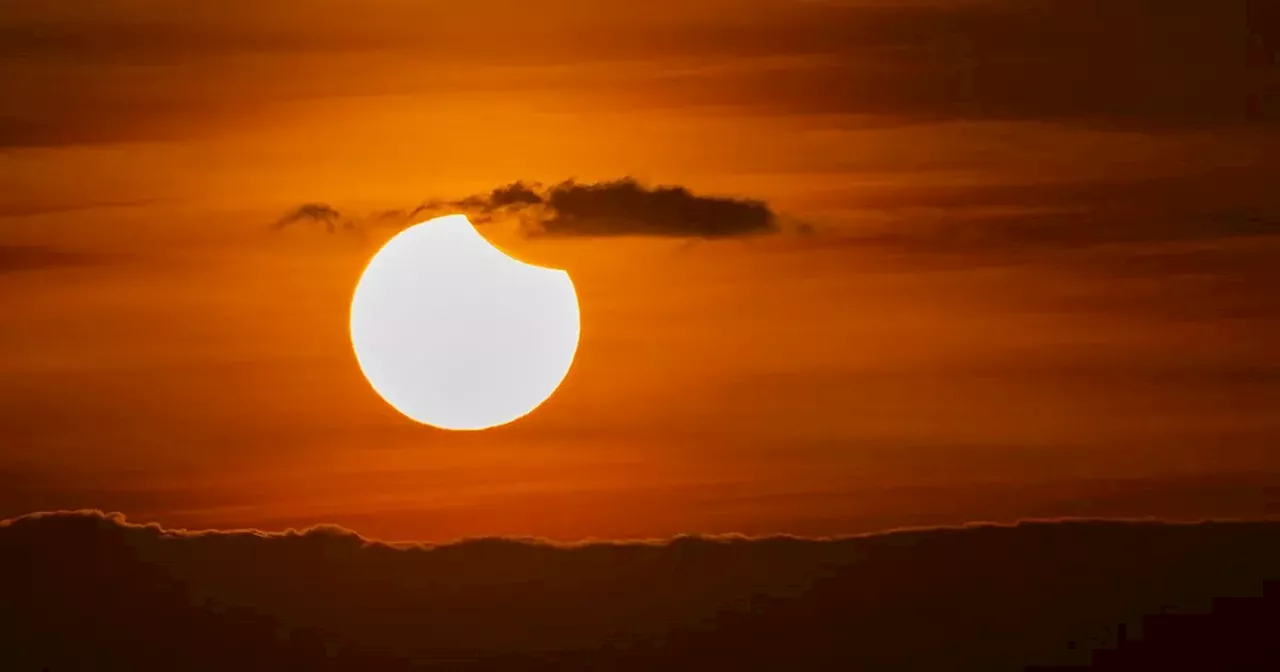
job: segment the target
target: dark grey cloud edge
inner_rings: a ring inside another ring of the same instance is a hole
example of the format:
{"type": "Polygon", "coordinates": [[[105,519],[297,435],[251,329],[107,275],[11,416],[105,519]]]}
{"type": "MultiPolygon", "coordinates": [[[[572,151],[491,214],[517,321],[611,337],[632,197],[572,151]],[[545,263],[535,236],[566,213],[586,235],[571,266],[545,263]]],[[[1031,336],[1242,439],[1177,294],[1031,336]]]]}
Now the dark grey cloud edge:
{"type": "Polygon", "coordinates": [[[428,199],[414,208],[385,210],[362,216],[349,215],[326,203],[304,203],[274,223],[276,229],[307,223],[321,224],[330,233],[376,226],[403,227],[445,214],[464,213],[476,224],[515,220],[529,236],[644,236],[708,239],[788,232],[824,244],[854,243],[917,250],[985,251],[1080,248],[1112,243],[1148,243],[1278,236],[1280,232],[1280,201],[1268,193],[1274,170],[1267,167],[1256,170],[1217,171],[1174,178],[1161,177],[943,189],[916,189],[909,192],[849,195],[849,205],[861,210],[874,209],[897,218],[889,228],[845,232],[776,213],[766,201],[698,195],[681,186],[647,186],[631,178],[593,183],[563,182],[550,186],[519,181],[459,199],[428,199]],[[1010,208],[1009,213],[966,217],[968,209],[993,206],[1010,208]]]}
{"type": "Polygon", "coordinates": [[[348,217],[344,217],[338,210],[325,203],[305,203],[285,214],[272,225],[272,230],[279,230],[298,223],[311,222],[322,224],[328,233],[334,233],[340,227],[344,229],[355,229],[356,221],[348,217]]]}
{"type": "Polygon", "coordinates": [[[464,213],[476,224],[515,220],[530,236],[579,236],[583,237],[638,236],[689,238],[722,238],[779,232],[779,218],[764,201],[729,197],[698,195],[681,186],[648,186],[630,177],[595,183],[582,183],[570,180],[550,186],[519,181],[482,193],[454,200],[428,199],[410,210],[384,210],[360,219],[348,216],[326,203],[305,203],[282,217],[273,225],[274,230],[305,222],[321,223],[329,233],[369,225],[403,226],[444,214],[464,213]]]}

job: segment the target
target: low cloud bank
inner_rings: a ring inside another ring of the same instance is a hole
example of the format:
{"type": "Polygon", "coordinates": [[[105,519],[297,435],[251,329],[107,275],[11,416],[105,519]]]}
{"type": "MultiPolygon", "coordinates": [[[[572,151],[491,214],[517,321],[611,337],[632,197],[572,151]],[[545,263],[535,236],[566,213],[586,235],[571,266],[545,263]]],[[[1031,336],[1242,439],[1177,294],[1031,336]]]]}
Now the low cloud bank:
{"type": "Polygon", "coordinates": [[[1264,624],[1280,609],[1280,523],[1167,524],[1155,522],[1062,521],[903,531],[843,539],[682,537],[663,542],[600,542],[566,546],[527,540],[479,539],[437,546],[384,544],[333,526],[277,534],[253,530],[193,532],[130,524],[118,514],[84,511],[30,515],[0,523],[4,630],[0,663],[5,669],[319,669],[407,670],[412,660],[433,662],[432,669],[529,670],[555,669],[666,670],[744,669],[1013,670],[1139,656],[1221,651],[1237,656],[1268,656],[1264,624]],[[1117,646],[1119,627],[1135,635],[1141,625],[1147,638],[1140,647],[1117,646]],[[1199,639],[1162,637],[1191,623],[1199,639]]]}

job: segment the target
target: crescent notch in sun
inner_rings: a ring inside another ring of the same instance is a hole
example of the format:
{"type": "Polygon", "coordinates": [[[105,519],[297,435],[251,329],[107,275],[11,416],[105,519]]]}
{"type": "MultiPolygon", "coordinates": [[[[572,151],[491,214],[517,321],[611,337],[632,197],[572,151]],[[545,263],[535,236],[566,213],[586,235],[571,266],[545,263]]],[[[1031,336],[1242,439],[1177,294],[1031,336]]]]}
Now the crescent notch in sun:
{"type": "Polygon", "coordinates": [[[358,364],[374,390],[390,405],[412,420],[444,429],[477,430],[509,423],[535,410],[561,385],[576,354],[581,327],[576,290],[567,272],[523,263],[490,244],[463,215],[448,215],[409,227],[390,239],[370,260],[356,287],[351,305],[350,335],[358,364]]]}

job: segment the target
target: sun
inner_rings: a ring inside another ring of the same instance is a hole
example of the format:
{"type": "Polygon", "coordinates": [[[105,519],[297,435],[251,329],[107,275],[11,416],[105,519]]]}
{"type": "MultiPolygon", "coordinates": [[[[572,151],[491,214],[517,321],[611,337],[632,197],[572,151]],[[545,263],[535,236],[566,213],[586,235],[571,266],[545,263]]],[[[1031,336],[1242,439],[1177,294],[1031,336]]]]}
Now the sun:
{"type": "Polygon", "coordinates": [[[421,423],[450,430],[479,430],[506,424],[535,410],[558,388],[572,365],[580,336],[580,316],[576,290],[567,272],[527,264],[509,256],[489,243],[463,215],[448,215],[409,227],[389,240],[370,260],[356,287],[351,305],[350,332],[357,363],[375,391],[401,414],[421,423]]]}

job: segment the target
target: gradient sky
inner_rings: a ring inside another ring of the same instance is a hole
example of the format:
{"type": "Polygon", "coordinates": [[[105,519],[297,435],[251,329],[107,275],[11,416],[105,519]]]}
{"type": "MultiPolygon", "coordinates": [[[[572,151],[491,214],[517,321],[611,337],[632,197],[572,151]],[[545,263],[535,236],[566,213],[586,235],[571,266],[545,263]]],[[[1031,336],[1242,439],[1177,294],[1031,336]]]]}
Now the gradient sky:
{"type": "Polygon", "coordinates": [[[7,0],[0,20],[0,448],[0,517],[38,509],[97,507],[175,526],[289,526],[332,521],[384,539],[439,539],[478,534],[627,537],[706,532],[835,534],[909,525],[1060,515],[1259,516],[1273,513],[1280,480],[1280,106],[1275,9],[1256,1],[704,0],[646,3],[370,0],[181,2],[177,0],[7,0]],[[538,412],[510,426],[477,434],[436,432],[399,417],[364,383],[348,346],[346,309],[362,264],[395,228],[268,230],[277,217],[304,202],[325,202],[356,216],[489,190],[512,181],[622,178],[768,202],[783,226],[776,234],[714,241],[635,237],[524,239],[498,224],[484,231],[520,258],[569,269],[580,291],[584,329],[578,360],[561,390],[538,412]]]}

